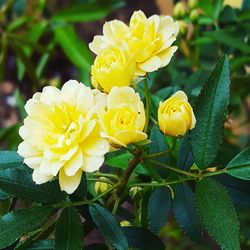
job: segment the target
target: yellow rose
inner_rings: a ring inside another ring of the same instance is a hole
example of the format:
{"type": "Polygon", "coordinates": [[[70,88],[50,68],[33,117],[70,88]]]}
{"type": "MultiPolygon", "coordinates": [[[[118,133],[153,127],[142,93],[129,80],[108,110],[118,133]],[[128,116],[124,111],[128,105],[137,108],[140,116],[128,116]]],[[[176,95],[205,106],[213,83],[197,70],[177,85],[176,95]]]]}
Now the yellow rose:
{"type": "Polygon", "coordinates": [[[186,95],[183,91],[177,91],[177,92],[165,101],[159,105],[158,114],[158,121],[160,129],[163,133],[174,137],[181,136],[185,134],[187,130],[192,129],[195,127],[196,120],[191,106],[188,102],[188,99],[186,95]]]}
{"type": "Polygon", "coordinates": [[[130,54],[125,46],[111,46],[104,49],[96,58],[91,72],[92,76],[91,78],[92,84],[95,88],[99,88],[105,92],[109,92],[113,86],[129,86],[134,76],[135,72],[136,64],[134,56],[130,54]]]}
{"type": "Polygon", "coordinates": [[[91,89],[76,81],[70,80],[60,90],[52,86],[45,87],[41,93],[34,94],[33,98],[27,101],[25,108],[28,115],[24,120],[24,124],[20,129],[19,133],[24,141],[18,146],[18,153],[24,157],[24,161],[30,168],[34,169],[33,174],[33,179],[38,185],[49,181],[59,174],[60,188],[70,194],[74,192],[80,183],[82,172],[92,172],[98,170],[104,161],[104,156],[109,150],[109,144],[107,139],[100,137],[101,129],[100,123],[95,118],[96,102],[95,97],[91,89]]]}
{"type": "Polygon", "coordinates": [[[243,0],[224,0],[223,5],[225,6],[227,5],[233,8],[238,8],[239,10],[242,6],[243,2],[243,0]]]}
{"type": "Polygon", "coordinates": [[[138,93],[135,93],[134,89],[130,87],[114,87],[107,96],[106,102],[106,106],[100,105],[98,111],[99,119],[103,127],[104,132],[102,134],[103,138],[108,138],[114,147],[125,147],[129,144],[138,142],[143,140],[147,138],[147,134],[143,132],[145,124],[145,114],[143,102],[141,101],[138,93]]]}
{"type": "Polygon", "coordinates": [[[178,22],[174,22],[170,16],[162,16],[154,15],[148,18],[148,19],[142,11],[135,11],[131,17],[129,27],[122,22],[116,20],[106,23],[103,28],[103,36],[95,36],[94,40],[89,46],[92,51],[98,55],[106,48],[110,46],[119,46],[122,44],[126,43],[129,49],[129,54],[134,54],[136,60],[137,66],[135,74],[144,76],[148,72],[152,72],[168,64],[177,48],[176,46],[171,46],[175,40],[179,29],[178,22]]]}
{"type": "Polygon", "coordinates": [[[173,14],[176,17],[181,18],[185,16],[187,12],[187,8],[186,3],[182,2],[177,2],[174,7],[173,14]]]}
{"type": "MultiPolygon", "coordinates": [[[[106,191],[110,188],[111,188],[111,185],[108,183],[100,181],[96,181],[98,182],[95,182],[94,189],[96,194],[100,194],[106,191]]],[[[104,177],[100,177],[101,180],[106,180],[108,179],[104,177]]]]}

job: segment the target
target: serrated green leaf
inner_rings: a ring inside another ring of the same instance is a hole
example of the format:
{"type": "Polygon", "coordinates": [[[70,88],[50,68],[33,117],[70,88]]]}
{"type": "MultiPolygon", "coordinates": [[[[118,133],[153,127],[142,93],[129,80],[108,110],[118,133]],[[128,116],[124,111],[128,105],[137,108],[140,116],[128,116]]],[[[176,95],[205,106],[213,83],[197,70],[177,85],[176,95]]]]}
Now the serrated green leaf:
{"type": "Polygon", "coordinates": [[[122,231],[125,235],[126,237],[130,248],[134,249],[143,250],[150,250],[155,249],[160,250],[164,250],[165,248],[164,244],[159,237],[153,234],[153,233],[146,229],[138,227],[130,226],[126,227],[122,227],[122,231]]]}
{"type": "Polygon", "coordinates": [[[83,229],[79,215],[75,207],[69,207],[64,209],[59,218],[56,225],[55,230],[55,242],[54,249],[57,250],[67,250],[71,249],[78,250],[82,250],[83,246],[83,229]]]}
{"type": "Polygon", "coordinates": [[[32,179],[31,174],[25,171],[18,169],[8,169],[0,171],[0,189],[16,197],[22,198],[38,202],[47,203],[59,202],[65,199],[65,193],[61,192],[58,185],[58,182],[56,181],[49,182],[45,184],[37,185],[32,179]]]}
{"type": "Polygon", "coordinates": [[[116,220],[110,212],[101,206],[97,204],[94,204],[89,206],[89,211],[92,217],[92,218],[100,232],[103,234],[107,241],[111,243],[113,245],[119,250],[127,250],[128,248],[128,243],[125,236],[124,235],[116,220]]]}
{"type": "Polygon", "coordinates": [[[223,56],[219,61],[214,70],[205,84],[198,98],[194,111],[197,120],[195,128],[191,132],[191,146],[195,162],[199,168],[203,169],[209,166],[209,165],[215,158],[222,142],[223,134],[223,127],[228,104],[229,100],[230,81],[229,74],[229,62],[227,57],[223,56]]]}
{"type": "Polygon", "coordinates": [[[46,207],[37,207],[26,209],[21,210],[9,213],[1,217],[0,218],[0,248],[3,248],[9,246],[19,238],[28,232],[37,228],[50,216],[54,209],[51,207],[44,206],[46,207]]]}
{"type": "Polygon", "coordinates": [[[7,193],[0,189],[0,201],[3,200],[13,197],[11,195],[7,193]]]}
{"type": "Polygon", "coordinates": [[[177,166],[182,169],[186,170],[190,169],[194,162],[192,154],[188,136],[186,135],[183,140],[181,144],[180,151],[179,149],[179,154],[177,162],[177,166]]]}
{"type": "Polygon", "coordinates": [[[18,166],[23,163],[23,158],[14,151],[0,151],[0,166],[1,170],[14,167],[18,166]]]}
{"type": "Polygon", "coordinates": [[[216,176],[215,179],[221,183],[227,190],[230,196],[232,201],[236,206],[241,207],[250,207],[250,182],[245,180],[239,179],[236,178],[226,174],[224,174],[222,175],[216,176]]]}
{"type": "Polygon", "coordinates": [[[160,187],[153,192],[149,200],[148,209],[148,219],[151,230],[156,234],[160,231],[161,228],[166,224],[167,218],[171,208],[171,196],[167,187],[160,187]]]}
{"type": "Polygon", "coordinates": [[[250,147],[241,152],[228,163],[227,168],[227,173],[237,178],[243,179],[246,180],[250,180],[250,147]]]}
{"type": "Polygon", "coordinates": [[[81,69],[84,69],[89,71],[93,61],[92,57],[88,48],[86,44],[79,38],[74,29],[73,26],[68,25],[66,26],[59,26],[54,29],[56,42],[60,45],[64,52],[67,56],[69,60],[81,69]]]}
{"type": "Polygon", "coordinates": [[[26,250],[52,250],[53,248],[53,241],[51,240],[41,240],[39,241],[34,243],[26,250]]]}
{"type": "Polygon", "coordinates": [[[223,186],[214,180],[208,178],[202,180],[197,183],[196,190],[196,203],[200,216],[201,220],[208,232],[219,244],[223,249],[232,250],[240,250],[239,237],[239,224],[236,212],[228,194],[223,186]]]}
{"type": "MultiPolygon", "coordinates": [[[[150,139],[152,142],[149,149],[150,154],[167,151],[169,148],[169,147],[165,138],[165,134],[164,136],[159,129],[159,127],[155,125],[151,130],[150,135],[150,139]]],[[[163,177],[165,177],[167,176],[169,171],[158,166],[154,166],[155,169],[157,173],[163,177]]],[[[169,163],[169,156],[160,156],[162,157],[153,158],[156,160],[162,163],[169,163]]],[[[146,163],[147,162],[143,163],[146,164],[146,163]]]]}
{"type": "Polygon", "coordinates": [[[198,242],[202,241],[201,240],[201,226],[197,211],[196,212],[195,200],[194,195],[190,187],[186,184],[179,184],[176,186],[175,193],[174,201],[173,205],[175,216],[178,222],[181,227],[193,241],[198,242]]]}
{"type": "Polygon", "coordinates": [[[240,50],[245,53],[249,54],[250,52],[250,46],[245,43],[245,41],[239,38],[233,34],[230,33],[232,32],[225,30],[218,30],[216,31],[212,31],[206,32],[204,33],[205,37],[209,37],[210,38],[214,41],[225,45],[231,48],[234,48],[240,50]]]}

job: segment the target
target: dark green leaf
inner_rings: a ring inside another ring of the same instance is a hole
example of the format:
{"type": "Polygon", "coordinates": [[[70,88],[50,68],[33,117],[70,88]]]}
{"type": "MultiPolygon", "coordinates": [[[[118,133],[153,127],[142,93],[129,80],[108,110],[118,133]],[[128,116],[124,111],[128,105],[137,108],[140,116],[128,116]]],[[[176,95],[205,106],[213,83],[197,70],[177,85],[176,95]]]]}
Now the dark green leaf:
{"type": "Polygon", "coordinates": [[[45,206],[47,207],[37,207],[26,209],[21,210],[14,212],[9,213],[1,217],[0,218],[0,248],[3,248],[9,246],[19,238],[28,232],[37,228],[50,216],[53,210],[53,208],[49,207],[45,206]]]}
{"type": "Polygon", "coordinates": [[[223,186],[214,180],[208,178],[199,181],[196,187],[196,191],[197,207],[199,211],[202,222],[208,231],[208,232],[219,244],[223,249],[232,250],[240,250],[239,237],[239,224],[236,212],[228,194],[223,186]]]}
{"type": "Polygon", "coordinates": [[[30,173],[19,169],[9,169],[0,171],[0,189],[16,197],[24,198],[24,199],[47,203],[57,202],[61,201],[65,199],[65,193],[61,192],[58,185],[58,181],[54,181],[44,184],[38,185],[33,182],[32,177],[30,173]]]}
{"type": "Polygon", "coordinates": [[[241,152],[228,163],[227,168],[227,173],[237,178],[243,179],[246,180],[250,180],[250,147],[241,152]]]}
{"type": "Polygon", "coordinates": [[[108,246],[99,244],[90,244],[92,245],[85,246],[84,249],[85,250],[109,250],[108,246]]]}
{"type": "Polygon", "coordinates": [[[43,240],[36,242],[31,245],[27,250],[52,250],[53,248],[53,241],[51,240],[43,240]]]}
{"type": "Polygon", "coordinates": [[[178,184],[176,187],[175,193],[174,204],[174,210],[175,216],[179,224],[191,239],[196,242],[200,242],[201,240],[201,227],[197,211],[196,211],[194,195],[193,192],[190,187],[186,184],[178,184]]]}
{"type": "Polygon", "coordinates": [[[166,224],[167,218],[171,208],[171,196],[167,187],[160,187],[153,192],[150,198],[148,206],[148,218],[151,230],[156,234],[157,234],[162,227],[166,224]]]}
{"type": "Polygon", "coordinates": [[[93,61],[92,57],[88,48],[84,42],[79,38],[74,29],[73,26],[68,25],[66,26],[59,26],[55,28],[54,33],[55,31],[55,36],[56,42],[60,45],[64,52],[71,61],[73,63],[78,67],[89,71],[93,61]]]}
{"type": "Polygon", "coordinates": [[[189,143],[188,135],[186,135],[183,140],[181,145],[177,162],[177,166],[182,169],[186,170],[190,169],[194,162],[191,150],[189,143]]]}
{"type": "Polygon", "coordinates": [[[9,168],[14,168],[21,165],[23,162],[23,158],[18,154],[14,151],[0,151],[0,166],[1,170],[9,168]]]}
{"type": "Polygon", "coordinates": [[[222,142],[223,134],[223,129],[225,117],[229,100],[229,90],[230,86],[229,69],[229,64],[227,56],[223,56],[219,61],[214,70],[205,84],[198,98],[194,111],[197,121],[195,128],[191,132],[191,145],[193,154],[195,161],[199,168],[203,169],[207,167],[215,158],[222,142]]]}
{"type": "Polygon", "coordinates": [[[155,235],[151,232],[148,230],[143,228],[137,227],[127,226],[129,227],[122,227],[122,231],[125,235],[127,239],[130,248],[131,247],[132,249],[145,250],[150,250],[155,249],[160,250],[164,250],[165,248],[164,244],[159,237],[155,235]]]}
{"type": "Polygon", "coordinates": [[[226,30],[219,30],[217,31],[205,32],[205,37],[209,37],[210,38],[214,41],[228,46],[228,47],[238,49],[245,53],[249,54],[250,52],[250,46],[241,39],[236,36],[234,35],[236,34],[230,34],[230,32],[226,30]]]}
{"type": "MultiPolygon", "coordinates": [[[[169,148],[169,147],[166,140],[164,135],[163,135],[159,129],[159,127],[155,125],[151,130],[150,135],[150,139],[152,142],[150,145],[149,151],[151,154],[161,152],[167,151],[169,148]]],[[[160,174],[162,177],[166,177],[168,174],[168,170],[162,168],[158,166],[155,166],[155,169],[159,175],[160,174]]],[[[169,156],[160,156],[162,157],[153,158],[156,160],[162,163],[169,163],[169,156]]]]}
{"type": "Polygon", "coordinates": [[[97,204],[94,204],[89,206],[89,211],[92,217],[92,218],[100,232],[104,235],[108,242],[109,242],[113,245],[119,250],[127,250],[128,248],[128,243],[125,236],[124,235],[116,220],[110,212],[101,206],[97,204]]]}
{"type": "Polygon", "coordinates": [[[74,207],[69,207],[64,209],[59,218],[56,225],[55,232],[55,244],[54,249],[57,250],[70,250],[68,249],[81,250],[83,247],[83,229],[80,218],[78,213],[74,207]]]}
{"type": "Polygon", "coordinates": [[[99,2],[98,6],[95,2],[94,4],[90,3],[81,4],[77,5],[73,5],[65,9],[58,12],[53,16],[53,20],[67,21],[74,22],[89,22],[102,19],[104,17],[108,15],[112,10],[113,9],[119,7],[123,5],[123,1],[117,1],[121,4],[117,5],[114,4],[113,5],[104,4],[100,4],[99,2]]]}
{"type": "Polygon", "coordinates": [[[4,200],[12,197],[11,195],[7,193],[0,189],[0,200],[4,200]]]}
{"type": "MultiPolygon", "coordinates": [[[[163,152],[168,150],[169,148],[166,140],[165,137],[160,131],[158,126],[154,126],[151,130],[150,135],[150,140],[153,142],[150,144],[150,148],[149,150],[151,154],[154,153],[163,152]]],[[[167,158],[166,156],[162,156],[162,157],[155,158],[156,160],[160,162],[165,163],[167,162],[167,158]]]]}

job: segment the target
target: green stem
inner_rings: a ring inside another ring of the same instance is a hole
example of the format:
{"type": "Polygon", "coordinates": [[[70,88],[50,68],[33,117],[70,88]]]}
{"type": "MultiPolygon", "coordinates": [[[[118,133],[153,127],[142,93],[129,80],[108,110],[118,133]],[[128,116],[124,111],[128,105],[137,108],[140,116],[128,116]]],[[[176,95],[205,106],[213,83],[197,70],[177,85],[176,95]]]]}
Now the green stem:
{"type": "Polygon", "coordinates": [[[106,183],[111,185],[115,184],[114,183],[107,179],[95,178],[87,178],[87,181],[91,181],[98,182],[106,183]]]}
{"type": "Polygon", "coordinates": [[[151,154],[149,154],[143,157],[145,159],[157,158],[157,157],[169,155],[175,148],[176,144],[176,138],[173,138],[173,143],[170,148],[169,150],[155,153],[151,154]]]}
{"type": "Polygon", "coordinates": [[[91,176],[98,177],[104,177],[113,179],[117,181],[118,179],[119,181],[119,177],[113,174],[105,173],[100,173],[102,172],[98,173],[88,173],[88,176],[93,177],[91,176]]]}
{"type": "Polygon", "coordinates": [[[61,207],[78,206],[91,204],[95,202],[109,193],[113,190],[117,188],[120,184],[121,183],[117,183],[110,188],[101,194],[90,200],[79,201],[79,202],[63,203],[55,204],[54,207],[61,207]]]}
{"type": "Polygon", "coordinates": [[[175,172],[188,176],[196,178],[200,178],[201,176],[199,174],[193,173],[177,168],[172,167],[166,164],[151,160],[149,160],[147,161],[151,163],[167,169],[171,171],[175,172]]]}
{"type": "Polygon", "coordinates": [[[150,96],[148,84],[147,77],[145,77],[144,82],[144,91],[146,102],[146,119],[145,123],[144,132],[147,133],[148,129],[149,122],[150,116],[150,96]]]}

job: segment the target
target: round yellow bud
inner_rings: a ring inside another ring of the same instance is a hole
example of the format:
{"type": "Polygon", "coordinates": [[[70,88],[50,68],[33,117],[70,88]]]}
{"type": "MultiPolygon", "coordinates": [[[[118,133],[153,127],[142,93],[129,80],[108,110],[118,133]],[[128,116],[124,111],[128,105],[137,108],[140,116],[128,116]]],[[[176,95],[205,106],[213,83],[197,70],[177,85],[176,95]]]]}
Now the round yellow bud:
{"type": "Polygon", "coordinates": [[[196,22],[198,19],[200,14],[198,9],[193,9],[190,14],[189,17],[192,22],[196,22]]]}
{"type": "Polygon", "coordinates": [[[188,6],[190,9],[194,9],[197,5],[198,4],[197,0],[189,0],[188,2],[188,6]]]}
{"type": "Polygon", "coordinates": [[[176,17],[181,18],[185,16],[187,12],[186,5],[184,2],[180,2],[176,3],[174,7],[173,14],[176,17]]]}
{"type": "Polygon", "coordinates": [[[138,93],[135,93],[134,89],[130,87],[113,87],[106,99],[106,105],[100,104],[98,110],[99,119],[103,127],[104,132],[100,134],[105,138],[109,138],[111,144],[115,147],[125,147],[129,144],[138,142],[147,139],[147,134],[143,132],[145,124],[145,114],[143,102],[141,101],[138,93]]]}
{"type": "Polygon", "coordinates": [[[131,226],[132,225],[129,221],[125,220],[123,220],[120,222],[120,226],[123,227],[131,226]]]}
{"type": "Polygon", "coordinates": [[[106,180],[108,180],[108,179],[104,177],[100,177],[101,180],[105,180],[104,181],[99,181],[95,182],[94,189],[96,194],[100,194],[106,191],[110,188],[111,188],[111,185],[109,183],[103,182],[106,180]]]}
{"type": "Polygon", "coordinates": [[[182,136],[188,131],[186,130],[193,129],[195,126],[196,120],[191,106],[188,102],[188,99],[186,95],[183,91],[177,91],[177,92],[165,101],[162,104],[161,102],[158,111],[158,121],[160,129],[164,134],[176,137],[178,136],[182,136]]]}
{"type": "Polygon", "coordinates": [[[136,64],[134,56],[130,53],[125,46],[111,46],[106,48],[101,52],[98,55],[95,60],[94,64],[91,69],[92,78],[91,76],[92,85],[96,88],[100,87],[99,88],[108,94],[112,87],[117,86],[129,86],[135,74],[136,64]]]}

